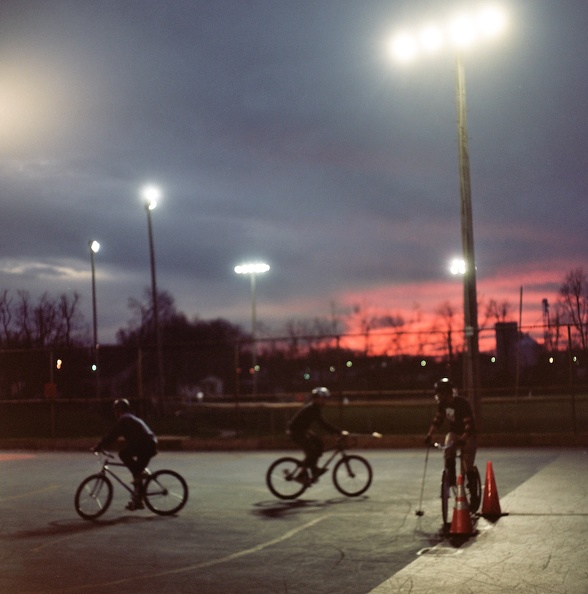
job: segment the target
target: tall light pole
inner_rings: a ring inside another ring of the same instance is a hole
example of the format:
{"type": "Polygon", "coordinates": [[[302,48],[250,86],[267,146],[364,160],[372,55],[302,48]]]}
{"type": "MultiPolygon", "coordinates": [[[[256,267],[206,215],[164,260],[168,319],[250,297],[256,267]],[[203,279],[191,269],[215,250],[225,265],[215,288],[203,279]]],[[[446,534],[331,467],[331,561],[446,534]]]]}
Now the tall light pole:
{"type": "Polygon", "coordinates": [[[465,75],[461,53],[458,49],[456,57],[456,99],[458,142],[458,153],[460,184],[460,202],[462,247],[463,259],[465,264],[463,301],[464,305],[464,328],[466,347],[466,359],[464,369],[464,385],[469,398],[473,404],[473,410],[475,417],[481,420],[481,407],[479,395],[479,337],[477,299],[476,270],[474,250],[474,243],[469,155],[467,129],[466,107],[465,75]]]}
{"type": "Polygon", "coordinates": [[[93,339],[94,361],[94,371],[96,375],[95,387],[96,393],[96,398],[100,397],[99,364],[99,358],[98,351],[99,347],[97,331],[97,315],[96,294],[95,271],[95,254],[100,250],[100,243],[95,240],[90,240],[88,244],[90,250],[91,262],[92,297],[93,325],[93,339]]]}
{"type": "Polygon", "coordinates": [[[164,379],[163,358],[160,326],[159,319],[158,293],[157,288],[155,256],[151,211],[155,209],[161,196],[160,190],[155,186],[146,186],[142,193],[147,216],[149,247],[150,253],[151,279],[152,302],[153,312],[153,328],[156,344],[156,348],[158,379],[157,393],[162,414],[164,411],[165,388],[164,379]]]}
{"type": "Polygon", "coordinates": [[[266,273],[271,268],[268,264],[261,262],[256,262],[239,265],[234,268],[235,273],[249,275],[251,280],[251,328],[253,345],[252,352],[253,389],[253,395],[255,395],[257,390],[257,347],[256,343],[257,333],[256,293],[256,275],[266,273]]]}
{"type": "Polygon", "coordinates": [[[500,9],[485,7],[479,10],[457,15],[445,26],[429,24],[422,28],[418,32],[399,35],[394,39],[392,49],[395,56],[399,61],[408,62],[421,53],[432,54],[447,45],[451,46],[456,52],[456,70],[455,77],[460,195],[461,238],[464,267],[459,273],[463,274],[464,334],[466,348],[463,385],[472,405],[475,416],[481,419],[481,408],[479,394],[479,337],[476,278],[469,155],[466,110],[465,72],[461,53],[480,39],[494,37],[504,29],[505,21],[504,13],[500,9]]]}

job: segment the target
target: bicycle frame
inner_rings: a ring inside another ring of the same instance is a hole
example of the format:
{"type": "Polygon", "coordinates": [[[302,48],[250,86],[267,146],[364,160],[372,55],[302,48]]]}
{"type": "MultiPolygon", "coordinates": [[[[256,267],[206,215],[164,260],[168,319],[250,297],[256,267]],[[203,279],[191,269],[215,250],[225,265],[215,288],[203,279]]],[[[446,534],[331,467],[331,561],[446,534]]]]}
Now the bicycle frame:
{"type": "MultiPolygon", "coordinates": [[[[339,437],[334,447],[326,449],[323,453],[323,456],[331,452],[332,453],[326,462],[322,465],[322,469],[328,469],[329,465],[334,459],[338,454],[343,458],[347,455],[346,450],[346,444],[347,438],[352,437],[365,437],[365,434],[356,433],[358,434],[349,434],[339,437]]],[[[373,432],[368,436],[380,439],[383,436],[377,432],[373,432]]]]}
{"type": "Polygon", "coordinates": [[[96,455],[102,456],[101,464],[101,468],[99,473],[105,476],[109,476],[113,478],[132,495],[134,492],[134,488],[118,476],[110,467],[111,466],[122,467],[127,468],[123,462],[119,462],[115,461],[113,456],[105,452],[96,452],[96,455]]]}

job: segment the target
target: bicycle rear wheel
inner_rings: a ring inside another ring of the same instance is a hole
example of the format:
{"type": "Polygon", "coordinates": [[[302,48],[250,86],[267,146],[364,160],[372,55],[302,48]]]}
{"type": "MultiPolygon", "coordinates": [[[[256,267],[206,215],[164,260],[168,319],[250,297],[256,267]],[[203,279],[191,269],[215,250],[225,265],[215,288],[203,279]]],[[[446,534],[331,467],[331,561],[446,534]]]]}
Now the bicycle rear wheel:
{"type": "Polygon", "coordinates": [[[147,507],[153,512],[159,515],[172,515],[180,511],[185,505],[188,499],[188,487],[186,482],[182,476],[175,471],[167,470],[159,470],[151,475],[146,481],[144,489],[144,500],[147,507]]]}
{"type": "Polygon", "coordinates": [[[373,475],[371,466],[365,458],[357,455],[344,455],[337,463],[334,468],[332,477],[335,486],[338,491],[343,494],[351,497],[358,496],[366,492],[371,484],[373,475]]]}
{"type": "Polygon", "coordinates": [[[283,457],[273,462],[268,469],[266,475],[266,483],[272,494],[281,499],[287,500],[297,498],[305,491],[308,486],[306,482],[301,482],[297,479],[303,470],[302,462],[292,457],[283,457]]]}
{"type": "Polygon", "coordinates": [[[110,480],[105,476],[101,474],[96,474],[88,477],[82,481],[77,490],[74,499],[76,512],[84,519],[95,519],[105,513],[111,503],[113,495],[113,486],[110,480]]]}
{"type": "Polygon", "coordinates": [[[482,488],[480,475],[477,467],[475,465],[472,470],[472,476],[467,478],[466,492],[468,500],[470,513],[474,514],[478,511],[481,501],[482,488]],[[470,478],[473,479],[473,484],[469,484],[470,478]]]}

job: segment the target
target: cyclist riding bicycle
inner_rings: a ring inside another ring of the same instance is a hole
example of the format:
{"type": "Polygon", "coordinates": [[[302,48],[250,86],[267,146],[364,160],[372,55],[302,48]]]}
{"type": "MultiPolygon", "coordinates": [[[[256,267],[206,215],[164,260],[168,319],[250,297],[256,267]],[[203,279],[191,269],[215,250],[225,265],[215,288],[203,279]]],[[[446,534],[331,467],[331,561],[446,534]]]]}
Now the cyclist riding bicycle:
{"type": "Polygon", "coordinates": [[[308,401],[294,416],[288,423],[288,433],[293,441],[302,448],[305,454],[304,470],[300,480],[305,481],[308,477],[306,469],[310,469],[312,482],[315,482],[324,471],[317,467],[317,463],[324,450],[323,440],[310,429],[313,424],[317,424],[330,433],[342,435],[348,435],[347,431],[342,430],[325,420],[322,415],[322,409],[330,395],[330,391],[325,387],[317,387],[312,390],[308,401]]]}
{"type": "Polygon", "coordinates": [[[429,430],[425,438],[426,445],[430,446],[433,442],[433,433],[447,420],[449,425],[445,440],[445,446],[451,445],[444,452],[444,461],[448,474],[451,487],[456,485],[456,460],[457,448],[460,448],[462,462],[466,472],[467,486],[473,485],[475,481],[473,470],[477,448],[477,442],[475,420],[470,406],[466,399],[458,395],[451,381],[447,378],[443,378],[434,384],[434,397],[438,404],[437,413],[433,419],[429,430]]]}
{"type": "Polygon", "coordinates": [[[127,505],[127,509],[131,510],[142,509],[141,492],[143,473],[149,462],[157,453],[157,439],[154,433],[143,420],[131,413],[131,407],[129,401],[123,398],[115,401],[113,407],[114,412],[117,422],[110,432],[98,442],[93,451],[101,451],[106,446],[120,437],[124,437],[125,443],[119,454],[120,459],[130,471],[133,477],[134,491],[132,499],[127,505]]]}

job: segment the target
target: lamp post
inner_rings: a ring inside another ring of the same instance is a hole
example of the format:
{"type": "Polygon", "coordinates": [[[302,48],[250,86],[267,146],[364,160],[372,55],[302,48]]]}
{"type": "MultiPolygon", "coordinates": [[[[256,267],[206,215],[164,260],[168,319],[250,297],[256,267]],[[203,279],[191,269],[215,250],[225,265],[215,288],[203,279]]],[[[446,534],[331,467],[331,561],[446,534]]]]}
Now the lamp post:
{"type": "Polygon", "coordinates": [[[92,297],[93,325],[93,339],[94,361],[94,371],[96,375],[95,387],[96,393],[96,398],[100,398],[99,364],[99,357],[98,350],[99,348],[97,332],[97,317],[96,294],[95,271],[95,254],[100,250],[100,243],[95,240],[89,240],[88,245],[90,250],[91,262],[92,297]]]}
{"type": "Polygon", "coordinates": [[[485,7],[477,11],[458,15],[444,27],[429,24],[415,34],[401,34],[394,39],[392,49],[395,57],[401,62],[409,62],[420,53],[432,54],[446,45],[451,45],[456,52],[455,84],[458,140],[458,157],[460,188],[460,208],[463,267],[458,272],[463,275],[464,335],[466,348],[463,385],[472,405],[474,415],[480,420],[481,410],[479,395],[479,336],[477,302],[476,273],[471,195],[471,188],[466,109],[465,72],[461,53],[480,39],[496,37],[504,28],[505,22],[504,13],[498,9],[485,7]]]}
{"type": "Polygon", "coordinates": [[[251,328],[253,344],[252,353],[253,387],[253,395],[255,396],[257,389],[257,347],[256,343],[257,331],[256,294],[256,278],[257,274],[262,274],[267,272],[271,268],[268,264],[261,262],[256,262],[239,265],[234,268],[235,273],[249,275],[251,280],[251,328]]]}
{"type": "Polygon", "coordinates": [[[155,186],[146,186],[142,193],[147,217],[149,246],[150,254],[151,282],[153,317],[153,329],[156,345],[158,380],[157,393],[162,414],[164,411],[164,397],[165,391],[161,334],[159,319],[158,293],[157,289],[155,255],[151,211],[155,209],[158,201],[161,196],[160,190],[155,186]]]}

